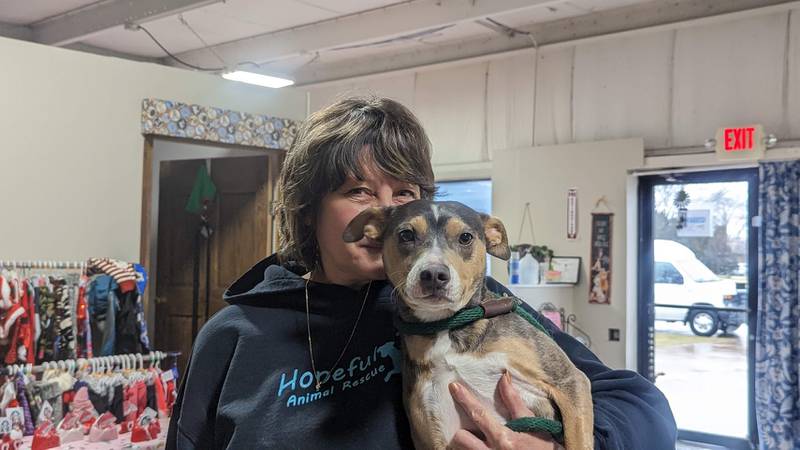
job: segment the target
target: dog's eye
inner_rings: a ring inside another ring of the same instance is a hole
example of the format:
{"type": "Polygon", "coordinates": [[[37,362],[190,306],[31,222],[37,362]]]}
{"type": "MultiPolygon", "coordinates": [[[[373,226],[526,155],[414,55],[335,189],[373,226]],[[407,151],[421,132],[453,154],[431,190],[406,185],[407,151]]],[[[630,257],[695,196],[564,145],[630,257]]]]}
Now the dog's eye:
{"type": "Polygon", "coordinates": [[[401,243],[405,243],[414,241],[415,237],[414,232],[411,230],[406,229],[399,232],[399,240],[401,243]]]}
{"type": "Polygon", "coordinates": [[[469,233],[462,233],[459,237],[459,243],[462,245],[467,245],[471,243],[473,239],[473,235],[469,233]]]}

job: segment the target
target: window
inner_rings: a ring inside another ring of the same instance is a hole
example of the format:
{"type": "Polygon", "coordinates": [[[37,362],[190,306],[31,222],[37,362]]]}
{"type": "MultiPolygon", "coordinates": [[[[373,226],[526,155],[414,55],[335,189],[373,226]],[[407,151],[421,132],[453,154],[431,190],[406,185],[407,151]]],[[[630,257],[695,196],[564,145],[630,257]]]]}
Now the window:
{"type": "Polygon", "coordinates": [[[465,181],[448,181],[435,183],[438,189],[436,197],[436,201],[456,201],[464,204],[482,213],[491,214],[491,198],[492,194],[491,187],[491,180],[469,180],[465,181]]]}
{"type": "Polygon", "coordinates": [[[698,259],[686,260],[678,261],[678,263],[688,274],[690,278],[696,282],[709,282],[718,281],[719,277],[706,266],[698,259]]]}
{"type": "MultiPolygon", "coordinates": [[[[465,181],[448,181],[436,183],[437,188],[436,201],[457,201],[481,213],[491,214],[491,200],[492,196],[491,185],[491,180],[469,180],[465,181]]],[[[490,274],[491,257],[487,257],[486,266],[486,275],[490,274]]]]}
{"type": "Polygon", "coordinates": [[[667,262],[655,262],[655,283],[678,284],[683,284],[684,281],[682,276],[672,264],[667,262]]]}

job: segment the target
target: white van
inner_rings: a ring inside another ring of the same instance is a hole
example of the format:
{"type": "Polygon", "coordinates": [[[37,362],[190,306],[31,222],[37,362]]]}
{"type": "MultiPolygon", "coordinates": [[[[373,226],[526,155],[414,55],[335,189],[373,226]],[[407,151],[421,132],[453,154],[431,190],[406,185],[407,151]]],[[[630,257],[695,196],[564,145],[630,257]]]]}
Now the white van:
{"type": "Polygon", "coordinates": [[[670,240],[654,240],[655,269],[654,274],[655,320],[688,323],[692,331],[698,336],[712,336],[720,329],[726,332],[736,330],[746,319],[746,314],[741,312],[718,311],[713,308],[731,308],[740,307],[735,281],[721,279],[697,258],[694,252],[684,245],[670,240]]]}

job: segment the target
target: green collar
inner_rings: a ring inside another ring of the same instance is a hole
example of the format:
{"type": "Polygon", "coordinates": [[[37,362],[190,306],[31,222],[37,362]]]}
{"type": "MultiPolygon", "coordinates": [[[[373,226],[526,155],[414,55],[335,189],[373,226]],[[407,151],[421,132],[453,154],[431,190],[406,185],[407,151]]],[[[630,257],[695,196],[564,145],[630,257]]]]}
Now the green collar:
{"type": "Polygon", "coordinates": [[[535,327],[546,334],[550,335],[549,331],[530,314],[521,307],[521,300],[513,297],[497,297],[485,301],[477,306],[461,309],[452,316],[448,318],[432,322],[407,322],[396,316],[394,322],[395,326],[402,335],[432,335],[441,331],[459,329],[478,320],[492,317],[510,312],[515,312],[525,319],[535,327]]]}

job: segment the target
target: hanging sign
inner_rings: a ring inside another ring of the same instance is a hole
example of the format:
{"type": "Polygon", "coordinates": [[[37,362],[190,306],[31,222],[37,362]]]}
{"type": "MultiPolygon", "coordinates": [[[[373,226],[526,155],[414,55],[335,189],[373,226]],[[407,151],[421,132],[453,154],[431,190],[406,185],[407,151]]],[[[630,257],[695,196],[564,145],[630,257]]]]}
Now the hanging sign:
{"type": "Polygon", "coordinates": [[[573,188],[568,190],[567,205],[567,240],[573,240],[577,239],[578,226],[577,221],[577,189],[573,188]]]}
{"type": "Polygon", "coordinates": [[[682,237],[713,237],[712,217],[710,209],[690,209],[686,211],[686,219],[683,227],[677,230],[677,236],[682,237]]]}
{"type": "Polygon", "coordinates": [[[612,225],[613,213],[592,213],[592,229],[590,278],[589,287],[589,302],[596,304],[610,304],[610,292],[612,272],[612,261],[611,257],[612,241],[612,225]]]}
{"type": "Polygon", "coordinates": [[[716,137],[716,153],[718,158],[726,160],[733,159],[760,159],[764,157],[766,149],[764,126],[756,124],[734,127],[724,127],[717,130],[716,137]]]}

